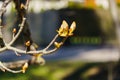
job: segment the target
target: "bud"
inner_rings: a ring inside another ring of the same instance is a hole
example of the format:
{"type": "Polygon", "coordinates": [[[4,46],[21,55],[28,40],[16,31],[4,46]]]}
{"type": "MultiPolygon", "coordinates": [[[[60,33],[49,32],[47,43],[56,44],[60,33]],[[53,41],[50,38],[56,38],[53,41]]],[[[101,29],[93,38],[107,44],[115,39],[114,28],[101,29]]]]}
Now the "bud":
{"type": "Polygon", "coordinates": [[[30,41],[27,41],[25,44],[27,47],[30,46],[31,42],[30,44],[30,41]]]}
{"type": "Polygon", "coordinates": [[[59,35],[59,36],[63,37],[67,37],[69,29],[68,26],[67,22],[64,20],[63,20],[62,24],[58,31],[57,31],[59,35]]]}
{"type": "Polygon", "coordinates": [[[72,36],[73,34],[73,32],[76,28],[76,24],[73,20],[73,22],[70,27],[69,32],[69,34],[67,35],[72,36]]]}
{"type": "Polygon", "coordinates": [[[16,28],[14,28],[12,32],[15,33],[16,33],[16,28]]]}
{"type": "Polygon", "coordinates": [[[63,43],[62,42],[58,43],[59,42],[54,42],[54,44],[56,48],[60,48],[63,43]]]}
{"type": "Polygon", "coordinates": [[[24,3],[23,5],[22,3],[20,6],[20,9],[24,9],[25,7],[24,3]]]}
{"type": "Polygon", "coordinates": [[[28,63],[27,62],[23,65],[22,70],[22,72],[25,73],[25,72],[28,67],[28,63]]]}

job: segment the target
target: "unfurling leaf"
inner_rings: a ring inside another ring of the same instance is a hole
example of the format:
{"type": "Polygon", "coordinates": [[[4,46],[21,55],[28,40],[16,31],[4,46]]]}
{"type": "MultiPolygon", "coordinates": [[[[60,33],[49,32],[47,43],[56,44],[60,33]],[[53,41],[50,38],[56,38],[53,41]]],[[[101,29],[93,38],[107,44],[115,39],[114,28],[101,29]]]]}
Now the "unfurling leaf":
{"type": "Polygon", "coordinates": [[[29,42],[31,41],[28,41],[24,44],[28,47],[29,47],[31,43],[29,42]]]}
{"type": "Polygon", "coordinates": [[[69,27],[66,21],[64,19],[61,26],[59,29],[58,31],[57,29],[57,31],[59,35],[59,36],[64,37],[72,36],[75,29],[76,29],[76,24],[74,20],[72,24],[71,25],[69,30],[69,27]]]}
{"type": "Polygon", "coordinates": [[[63,37],[67,37],[69,29],[69,28],[67,23],[64,19],[61,26],[59,29],[58,31],[57,29],[57,31],[59,35],[59,36],[63,37]]]}
{"type": "Polygon", "coordinates": [[[59,42],[54,42],[54,44],[56,48],[60,48],[63,43],[62,42],[58,43],[59,42]]]}
{"type": "Polygon", "coordinates": [[[23,65],[22,70],[22,72],[25,73],[25,72],[28,67],[28,63],[27,62],[23,65]]]}
{"type": "Polygon", "coordinates": [[[76,24],[73,20],[73,22],[70,27],[69,32],[69,34],[67,35],[72,36],[73,34],[73,32],[76,28],[76,24]]]}
{"type": "Polygon", "coordinates": [[[15,33],[17,32],[15,27],[12,32],[15,33]]]}
{"type": "Polygon", "coordinates": [[[25,7],[24,3],[23,5],[22,3],[20,6],[21,9],[24,9],[25,7]]]}

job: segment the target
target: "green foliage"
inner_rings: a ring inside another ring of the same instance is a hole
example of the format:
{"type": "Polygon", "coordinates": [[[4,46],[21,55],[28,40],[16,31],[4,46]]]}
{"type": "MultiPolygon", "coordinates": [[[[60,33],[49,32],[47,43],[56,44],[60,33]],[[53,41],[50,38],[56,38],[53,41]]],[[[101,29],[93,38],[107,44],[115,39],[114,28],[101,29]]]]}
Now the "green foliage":
{"type": "Polygon", "coordinates": [[[83,7],[82,4],[69,1],[68,6],[68,8],[82,8],[83,7]]]}
{"type": "MultiPolygon", "coordinates": [[[[99,80],[99,79],[103,80],[107,80],[108,76],[108,68],[107,68],[109,63],[91,63],[75,62],[67,62],[61,61],[58,61],[54,62],[49,62],[49,65],[47,62],[45,66],[33,65],[29,67],[25,74],[21,73],[17,74],[15,74],[8,72],[0,72],[0,80],[64,80],[62,79],[66,80],[66,77],[70,77],[69,78],[69,79],[67,78],[67,80],[93,80],[99,80]],[[100,75],[100,79],[99,77],[100,75]]],[[[117,67],[114,68],[116,73],[118,70],[120,65],[119,63],[117,66],[117,67]],[[118,68],[117,70],[116,68],[117,68],[118,68]]],[[[117,73],[116,74],[118,75],[115,77],[119,77],[119,74],[117,73]]]]}
{"type": "Polygon", "coordinates": [[[7,72],[3,73],[5,72],[0,72],[0,74],[2,77],[1,76],[0,80],[60,80],[67,75],[71,73],[77,68],[81,66],[81,67],[85,64],[81,63],[77,64],[79,63],[74,63],[70,64],[72,63],[61,62],[57,62],[53,63],[53,62],[48,64],[47,65],[47,62],[45,66],[34,65],[29,67],[25,74],[22,73],[16,74],[11,73],[7,72]]]}

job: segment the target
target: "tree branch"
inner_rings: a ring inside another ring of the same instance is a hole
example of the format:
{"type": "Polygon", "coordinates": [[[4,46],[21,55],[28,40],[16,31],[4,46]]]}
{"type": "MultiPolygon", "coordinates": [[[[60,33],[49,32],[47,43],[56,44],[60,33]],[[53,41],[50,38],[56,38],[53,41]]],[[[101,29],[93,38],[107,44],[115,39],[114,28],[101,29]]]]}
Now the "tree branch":
{"type": "Polygon", "coordinates": [[[73,31],[74,31],[76,27],[76,23],[74,22],[71,24],[70,29],[66,21],[63,20],[63,21],[59,29],[58,31],[57,29],[57,33],[56,35],[51,41],[45,48],[41,50],[37,50],[36,46],[34,46],[33,39],[32,41],[31,34],[29,28],[29,26],[26,19],[27,19],[27,13],[29,2],[31,0],[13,0],[14,2],[14,3],[16,7],[15,7],[17,11],[17,22],[15,23],[16,28],[13,29],[13,36],[12,40],[8,43],[7,44],[4,40],[3,32],[2,34],[2,29],[3,23],[2,25],[3,17],[3,16],[6,10],[6,7],[12,0],[5,0],[3,3],[3,4],[0,10],[0,47],[1,45],[0,52],[2,52],[7,50],[11,50],[14,51],[17,56],[19,54],[17,53],[28,54],[26,55],[30,55],[33,57],[29,60],[25,60],[13,62],[7,62],[5,63],[0,61],[0,69],[3,71],[8,71],[14,73],[25,72],[28,66],[28,62],[29,64],[34,63],[32,64],[37,63],[41,64],[45,63],[45,60],[41,57],[44,55],[50,54],[54,52],[60,48],[64,43],[69,36],[73,35],[73,31]],[[13,46],[15,43],[21,36],[25,38],[23,41],[24,41],[23,45],[24,47],[25,45],[26,49],[19,49],[13,46]],[[22,67],[22,69],[18,70],[13,70],[10,68],[16,68],[18,67],[22,67]],[[59,42],[56,41],[58,37],[62,37],[62,40],[59,42]],[[50,50],[49,49],[53,44],[54,46],[54,48],[50,50]]]}

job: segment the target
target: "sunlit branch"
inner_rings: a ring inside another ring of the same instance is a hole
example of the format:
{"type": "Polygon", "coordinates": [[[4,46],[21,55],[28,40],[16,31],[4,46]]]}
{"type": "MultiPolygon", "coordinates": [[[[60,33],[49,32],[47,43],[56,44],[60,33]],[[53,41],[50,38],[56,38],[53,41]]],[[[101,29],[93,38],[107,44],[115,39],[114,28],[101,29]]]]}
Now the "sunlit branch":
{"type": "Polygon", "coordinates": [[[3,40],[2,27],[3,27],[2,22],[3,21],[2,18],[4,13],[5,13],[7,5],[13,0],[5,0],[2,5],[0,11],[0,38],[2,42],[0,43],[6,45],[4,38],[3,40]]]}
{"type": "Polygon", "coordinates": [[[59,36],[58,33],[49,44],[44,50],[47,50],[55,41],[59,36]]]}
{"type": "Polygon", "coordinates": [[[27,0],[26,3],[25,8],[27,12],[28,8],[30,0],[27,0]]]}
{"type": "Polygon", "coordinates": [[[7,45],[12,45],[19,36],[23,29],[24,23],[25,25],[26,18],[23,18],[21,25],[20,23],[20,28],[18,32],[14,37],[10,43],[7,45]]]}
{"type": "Polygon", "coordinates": [[[0,48],[0,53],[6,50],[8,48],[6,46],[2,48],[0,48]]]}
{"type": "Polygon", "coordinates": [[[23,71],[21,70],[16,71],[18,70],[12,70],[9,68],[8,68],[5,66],[4,65],[1,61],[0,63],[0,66],[7,71],[14,73],[19,73],[23,71]]]}
{"type": "MultiPolygon", "coordinates": [[[[31,55],[36,61],[33,60],[32,63],[36,63],[36,62],[41,64],[46,62],[45,61],[44,58],[41,57],[44,55],[50,54],[52,53],[59,49],[64,43],[68,37],[73,35],[73,31],[74,31],[76,27],[76,23],[74,21],[69,28],[68,24],[64,19],[59,29],[58,31],[57,29],[57,34],[55,36],[48,45],[44,49],[38,50],[37,49],[33,44],[33,43],[29,42],[31,41],[29,40],[22,45],[27,47],[26,48],[30,47],[30,50],[23,49],[19,49],[19,48],[13,46],[13,45],[18,38],[19,38],[21,33],[23,32],[24,28],[25,26],[26,28],[26,22],[27,24],[26,19],[27,19],[26,14],[27,14],[26,12],[28,9],[29,1],[31,0],[26,0],[26,3],[25,4],[19,3],[19,0],[14,0],[15,3],[17,7],[16,8],[16,9],[20,15],[20,19],[22,19],[18,25],[19,25],[19,29],[17,32],[16,29],[13,29],[12,40],[8,43],[5,42],[3,36],[4,38],[2,31],[1,27],[2,28],[3,27],[2,23],[3,19],[2,18],[6,10],[6,6],[13,0],[5,0],[3,3],[3,4],[0,10],[0,37],[3,41],[4,45],[5,43],[4,47],[1,47],[0,49],[0,53],[4,51],[9,50],[13,51],[17,56],[21,56],[20,55],[19,53],[29,55],[31,55]],[[62,40],[59,42],[56,41],[58,37],[62,37],[62,40]],[[54,48],[52,50],[51,47],[53,44],[54,48]],[[20,10],[20,14],[19,12],[20,10]]],[[[18,73],[23,72],[24,74],[28,66],[28,64],[30,60],[22,60],[24,61],[19,61],[6,63],[2,63],[0,60],[0,69],[3,71],[8,71],[14,73],[18,73]],[[16,68],[18,67],[22,67],[22,69],[20,70],[13,70],[10,68],[16,68]]]]}

